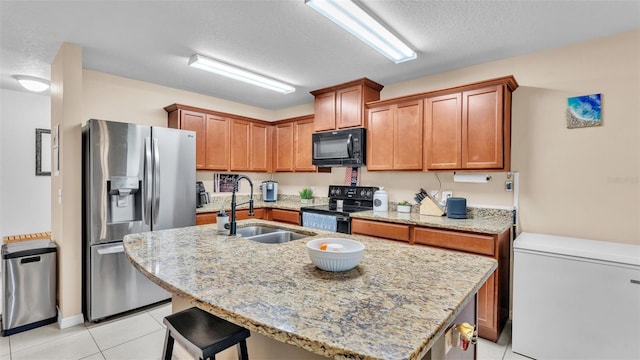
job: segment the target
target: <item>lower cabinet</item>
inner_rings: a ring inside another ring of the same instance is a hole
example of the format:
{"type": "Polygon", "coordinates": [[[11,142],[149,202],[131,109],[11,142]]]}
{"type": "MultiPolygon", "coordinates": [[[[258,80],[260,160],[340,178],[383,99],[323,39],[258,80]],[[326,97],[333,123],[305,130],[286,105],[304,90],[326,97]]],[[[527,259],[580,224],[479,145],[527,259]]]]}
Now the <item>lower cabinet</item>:
{"type": "MultiPolygon", "coordinates": [[[[218,212],[209,212],[205,213],[196,213],[196,225],[200,225],[215,224],[217,221],[217,216],[218,212]]],[[[254,209],[254,216],[252,217],[248,216],[249,210],[247,209],[236,210],[236,220],[253,219],[263,219],[265,210],[261,208],[257,209],[254,209]]],[[[227,210],[227,214],[230,215],[230,214],[227,210]]]]}
{"type": "Polygon", "coordinates": [[[478,255],[492,257],[498,261],[498,268],[478,291],[478,305],[477,309],[478,317],[478,333],[480,337],[496,342],[509,316],[509,301],[510,283],[509,276],[510,258],[509,247],[510,231],[508,230],[500,234],[482,234],[438,229],[413,225],[352,218],[352,235],[364,235],[393,240],[403,241],[411,244],[436,247],[456,251],[460,251],[478,255]]]}
{"type": "Polygon", "coordinates": [[[236,220],[255,219],[263,219],[264,217],[264,211],[266,211],[262,208],[258,208],[260,209],[254,209],[254,216],[249,216],[249,209],[237,210],[236,215],[236,220]]]}
{"type": "Polygon", "coordinates": [[[196,225],[203,225],[212,224],[216,223],[216,217],[217,213],[215,212],[212,212],[208,213],[197,213],[196,216],[196,225]]]}
{"type": "Polygon", "coordinates": [[[494,272],[480,289],[479,289],[477,294],[478,298],[478,315],[479,335],[484,338],[487,338],[495,342],[501,333],[493,329],[500,328],[500,332],[503,327],[498,325],[497,309],[499,301],[497,299],[497,295],[498,287],[496,283],[498,279],[495,272],[494,272]]]}
{"type": "Polygon", "coordinates": [[[495,236],[483,234],[465,233],[453,231],[419,227],[415,227],[414,232],[414,242],[418,244],[428,245],[478,254],[485,255],[493,257],[495,253],[495,236]]]}
{"type": "Polygon", "coordinates": [[[510,275],[509,270],[510,264],[509,245],[510,231],[508,230],[500,234],[480,234],[420,227],[414,227],[412,241],[416,244],[436,247],[491,257],[498,261],[498,268],[478,291],[478,333],[480,337],[493,341],[497,341],[504,326],[508,320],[509,308],[510,275]]]}
{"type": "Polygon", "coordinates": [[[269,220],[281,222],[296,225],[300,225],[300,216],[299,211],[291,210],[278,209],[272,208],[274,209],[270,209],[270,215],[269,220]]]}
{"type": "Polygon", "coordinates": [[[359,219],[352,219],[351,226],[351,233],[355,235],[365,235],[389,239],[409,242],[410,236],[409,225],[397,224],[359,219]]]}

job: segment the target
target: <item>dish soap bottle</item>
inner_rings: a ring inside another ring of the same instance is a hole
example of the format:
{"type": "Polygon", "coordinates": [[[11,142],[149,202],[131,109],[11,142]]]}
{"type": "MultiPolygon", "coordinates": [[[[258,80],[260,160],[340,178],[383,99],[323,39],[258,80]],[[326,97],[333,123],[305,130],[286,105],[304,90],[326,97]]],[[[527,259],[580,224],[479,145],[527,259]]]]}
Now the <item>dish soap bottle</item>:
{"type": "Polygon", "coordinates": [[[373,199],[373,211],[388,211],[388,197],[387,193],[384,189],[384,187],[380,187],[380,189],[376,191],[375,191],[373,199]]]}
{"type": "Polygon", "coordinates": [[[228,218],[228,214],[225,211],[224,206],[221,206],[221,210],[220,211],[217,215],[217,220],[216,218],[217,224],[217,230],[220,231],[224,231],[225,229],[224,225],[229,222],[228,218]]]}

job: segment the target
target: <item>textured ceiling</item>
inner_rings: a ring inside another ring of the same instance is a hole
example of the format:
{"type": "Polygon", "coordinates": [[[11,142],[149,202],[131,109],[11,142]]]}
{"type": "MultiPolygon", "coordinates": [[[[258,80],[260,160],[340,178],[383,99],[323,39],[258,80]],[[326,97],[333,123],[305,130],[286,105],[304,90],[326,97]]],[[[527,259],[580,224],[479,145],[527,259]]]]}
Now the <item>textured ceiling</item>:
{"type": "Polygon", "coordinates": [[[499,59],[579,42],[640,28],[640,1],[459,1],[361,0],[360,4],[408,42],[418,52],[418,59],[400,64],[393,63],[305,5],[304,0],[200,1],[14,1],[0,0],[0,88],[21,90],[11,76],[19,74],[50,78],[50,65],[63,41],[82,46],[84,68],[235,101],[268,109],[280,109],[314,101],[309,91],[363,77],[367,77],[384,85],[499,59]],[[296,93],[283,95],[187,67],[188,58],[196,52],[296,85],[296,93]]]}

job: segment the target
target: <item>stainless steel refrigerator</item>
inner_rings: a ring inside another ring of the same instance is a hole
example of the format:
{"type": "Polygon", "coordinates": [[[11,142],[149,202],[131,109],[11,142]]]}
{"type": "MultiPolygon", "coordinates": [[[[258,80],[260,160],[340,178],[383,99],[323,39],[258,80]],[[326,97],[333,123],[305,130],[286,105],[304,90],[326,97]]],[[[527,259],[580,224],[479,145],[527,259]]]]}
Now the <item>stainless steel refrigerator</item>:
{"type": "Polygon", "coordinates": [[[83,159],[83,311],[87,321],[94,321],[168,299],[171,295],[146,278],[130,264],[125,254],[122,242],[125,235],[149,231],[183,227],[195,225],[196,198],[195,193],[195,132],[158,127],[91,119],[82,127],[83,159]]]}

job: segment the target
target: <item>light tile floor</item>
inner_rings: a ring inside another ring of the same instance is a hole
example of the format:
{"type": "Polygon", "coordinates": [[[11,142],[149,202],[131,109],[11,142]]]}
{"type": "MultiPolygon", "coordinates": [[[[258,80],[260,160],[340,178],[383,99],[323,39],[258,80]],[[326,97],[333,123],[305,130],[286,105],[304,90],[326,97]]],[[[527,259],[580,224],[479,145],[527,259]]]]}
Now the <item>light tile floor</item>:
{"type": "MultiPolygon", "coordinates": [[[[36,359],[67,360],[154,360],[160,359],[163,347],[165,331],[162,322],[163,318],[171,313],[171,304],[164,304],[156,307],[113,320],[95,324],[79,325],[62,330],[58,329],[57,324],[53,324],[20,333],[7,337],[0,337],[0,360],[32,360],[36,359]]],[[[477,360],[496,360],[529,359],[511,352],[511,324],[508,323],[498,342],[494,343],[479,338],[477,360]]]]}

